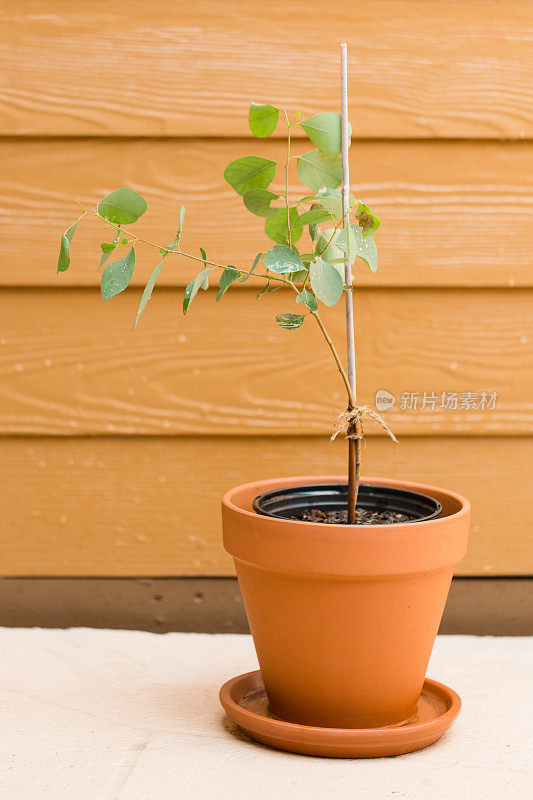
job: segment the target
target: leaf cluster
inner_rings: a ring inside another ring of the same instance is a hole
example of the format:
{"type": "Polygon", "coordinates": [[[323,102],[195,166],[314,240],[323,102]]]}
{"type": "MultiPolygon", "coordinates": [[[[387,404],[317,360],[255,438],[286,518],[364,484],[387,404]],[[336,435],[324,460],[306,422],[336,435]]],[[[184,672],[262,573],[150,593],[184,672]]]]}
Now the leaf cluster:
{"type": "Polygon", "coordinates": [[[181,308],[186,315],[198,292],[207,290],[214,270],[219,271],[217,302],[221,301],[229,288],[258,274],[265,282],[257,298],[285,285],[294,290],[296,303],[304,307],[304,313],[281,313],[276,316],[276,323],[288,331],[300,327],[308,314],[317,315],[320,305],[333,306],[339,301],[345,288],[344,278],[346,262],[353,264],[358,257],[374,271],[377,267],[377,250],[373,236],[381,222],[367,205],[349,195],[349,211],[344,216],[340,186],[342,182],[341,137],[341,117],[335,112],[323,112],[304,119],[298,113],[290,121],[286,111],[269,104],[252,103],[249,110],[249,127],[255,138],[267,138],[276,131],[280,118],[285,118],[287,125],[287,160],[281,163],[256,155],[249,155],[233,160],[224,171],[224,179],[242,199],[244,206],[255,217],[263,220],[265,234],[274,244],[258,253],[251,267],[245,269],[209,260],[204,249],[200,247],[200,257],[182,250],[181,243],[184,221],[184,207],[180,212],[177,231],[171,243],[164,246],[149,242],[124,227],[136,223],[147,210],[146,200],[136,191],[126,188],[116,189],[101,199],[95,211],[84,209],[80,218],[62,235],[57,270],[62,273],[70,267],[70,247],[79,223],[85,215],[99,217],[114,233],[113,239],[101,243],[100,269],[117,250],[120,256],[106,266],[101,275],[101,295],[106,302],[124,291],[132,280],[136,263],[136,244],[145,243],[158,251],[160,259],[143,290],[133,328],[137,325],[150,299],[168,255],[179,255],[196,261],[203,267],[185,289],[181,308]],[[315,148],[295,156],[290,154],[291,132],[298,124],[315,148]],[[289,170],[295,159],[297,176],[304,189],[299,198],[289,199],[289,170]],[[271,188],[280,170],[285,182],[285,188],[271,188]],[[305,233],[307,245],[296,247],[305,233]]]}

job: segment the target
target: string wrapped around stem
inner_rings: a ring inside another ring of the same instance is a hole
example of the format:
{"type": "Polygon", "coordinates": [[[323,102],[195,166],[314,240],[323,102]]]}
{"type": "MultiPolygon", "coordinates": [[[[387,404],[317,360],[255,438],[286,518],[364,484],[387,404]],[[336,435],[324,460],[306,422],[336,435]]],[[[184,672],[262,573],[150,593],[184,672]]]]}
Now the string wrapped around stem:
{"type": "Polygon", "coordinates": [[[352,439],[362,440],[364,436],[364,419],[370,419],[379,424],[389,437],[398,445],[398,440],[381,416],[371,408],[365,405],[347,409],[339,414],[334,421],[334,431],[330,437],[332,441],[340,434],[345,432],[345,438],[352,439]]]}

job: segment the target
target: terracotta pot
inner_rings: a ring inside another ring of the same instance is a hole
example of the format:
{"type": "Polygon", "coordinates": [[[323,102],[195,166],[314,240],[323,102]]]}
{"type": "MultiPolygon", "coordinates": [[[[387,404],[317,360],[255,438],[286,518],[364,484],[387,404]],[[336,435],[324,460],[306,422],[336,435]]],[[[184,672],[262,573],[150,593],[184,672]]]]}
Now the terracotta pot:
{"type": "Polygon", "coordinates": [[[272,713],[287,721],[320,727],[363,728],[398,725],[414,716],[436,632],[439,626],[455,564],[465,556],[470,516],[470,503],[459,495],[424,484],[365,477],[364,482],[412,489],[438,499],[444,507],[441,518],[415,523],[367,526],[329,525],[261,516],[252,510],[252,503],[257,494],[292,485],[343,481],[339,476],[301,476],[250,483],[227,491],[222,502],[225,549],[234,557],[236,570],[272,713]]]}

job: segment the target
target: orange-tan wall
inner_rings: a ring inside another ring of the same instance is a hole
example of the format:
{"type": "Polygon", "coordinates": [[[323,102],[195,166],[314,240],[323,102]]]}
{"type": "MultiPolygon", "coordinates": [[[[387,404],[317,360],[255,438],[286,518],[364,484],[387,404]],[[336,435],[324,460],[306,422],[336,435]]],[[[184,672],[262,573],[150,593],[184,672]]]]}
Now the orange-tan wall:
{"type": "MultiPolygon", "coordinates": [[[[72,245],[73,265],[67,274],[55,277],[59,236],[77,216],[74,197],[91,205],[117,185],[133,187],[146,195],[150,211],[137,227],[149,239],[166,242],[175,230],[179,204],[187,207],[184,247],[203,246],[211,257],[245,267],[266,243],[259,219],[251,217],[222,178],[224,166],[236,156],[256,153],[281,159],[283,142],[252,140],[246,127],[249,101],[270,101],[305,113],[338,108],[338,42],[347,39],[350,53],[351,167],[353,189],[385,220],[377,237],[382,265],[375,277],[363,266],[356,268],[360,401],[372,403],[377,389],[393,392],[498,391],[496,410],[389,411],[385,416],[401,440],[398,449],[376,430],[370,430],[364,455],[366,473],[441,483],[469,496],[474,506],[471,545],[459,575],[518,575],[532,572],[530,501],[533,339],[532,289],[533,125],[531,98],[533,3],[510,0],[431,0],[247,2],[233,0],[56,3],[20,0],[2,10],[2,83],[0,87],[0,370],[0,461],[3,476],[0,575],[52,576],[227,575],[234,570],[220,543],[219,498],[224,489],[239,482],[281,474],[343,471],[344,443],[329,444],[332,418],[343,406],[342,388],[317,330],[310,323],[294,334],[277,329],[272,317],[291,302],[280,292],[256,302],[252,282],[230,291],[216,307],[213,290],[196,300],[187,319],[180,314],[182,291],[194,272],[189,261],[168,262],[137,332],[130,333],[141,289],[155,264],[153,252],[139,248],[133,289],[106,305],[99,298],[97,266],[100,237],[97,224],[83,226],[72,245]]],[[[342,307],[325,314],[342,347],[342,307]]],[[[302,139],[294,151],[310,149],[302,139]]]]}

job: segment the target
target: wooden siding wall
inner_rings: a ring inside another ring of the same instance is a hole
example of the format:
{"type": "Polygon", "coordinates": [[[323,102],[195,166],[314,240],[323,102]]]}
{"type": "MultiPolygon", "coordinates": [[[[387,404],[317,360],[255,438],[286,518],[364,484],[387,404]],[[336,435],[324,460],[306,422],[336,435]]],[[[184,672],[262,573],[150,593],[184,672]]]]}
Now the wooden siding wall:
{"type": "MultiPolygon", "coordinates": [[[[59,235],[76,218],[75,197],[90,204],[116,186],[127,185],[146,194],[150,213],[138,226],[148,238],[169,239],[180,203],[187,205],[186,246],[203,245],[211,256],[245,266],[265,241],[261,227],[222,180],[224,165],[239,155],[258,153],[278,158],[282,142],[251,140],[246,126],[249,100],[273,102],[305,113],[338,108],[338,42],[347,38],[350,52],[353,186],[385,221],[378,237],[382,265],[375,277],[363,267],[356,269],[361,401],[373,403],[377,388],[393,392],[498,391],[495,411],[387,411],[387,419],[400,437],[399,448],[371,429],[365,449],[365,473],[437,482],[468,495],[474,506],[469,554],[457,571],[463,575],[518,575],[532,572],[530,502],[533,340],[532,288],[533,132],[532,54],[533,2],[516,0],[332,0],[324,6],[316,0],[226,0],[127,2],[18,0],[0,10],[2,76],[0,80],[0,460],[3,476],[0,572],[3,576],[229,575],[234,570],[220,543],[219,497],[235,483],[281,474],[344,471],[344,443],[329,444],[332,416],[343,407],[342,389],[317,331],[309,324],[293,335],[277,329],[272,318],[283,304],[281,292],[256,304],[252,282],[229,293],[217,308],[212,291],[198,299],[186,320],[179,313],[182,290],[193,274],[189,262],[169,264],[138,331],[129,333],[141,288],[154,265],[153,254],[139,250],[134,289],[107,305],[100,302],[96,269],[98,225],[83,225],[73,245],[73,266],[65,276],[54,275],[59,235]]],[[[336,338],[342,344],[342,308],[327,313],[336,338]]]]}

